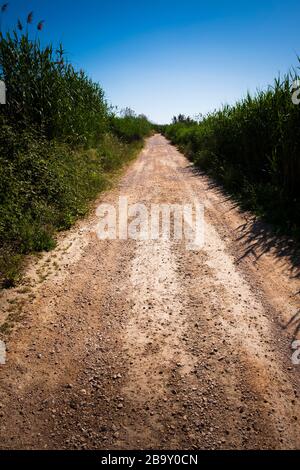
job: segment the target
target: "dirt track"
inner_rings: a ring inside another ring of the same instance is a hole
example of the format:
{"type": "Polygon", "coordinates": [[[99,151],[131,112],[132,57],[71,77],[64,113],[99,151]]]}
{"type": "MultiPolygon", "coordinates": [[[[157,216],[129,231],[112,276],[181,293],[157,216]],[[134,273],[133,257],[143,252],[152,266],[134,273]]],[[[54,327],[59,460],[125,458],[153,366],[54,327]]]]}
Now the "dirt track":
{"type": "Polygon", "coordinates": [[[187,203],[197,199],[205,205],[205,245],[202,250],[188,251],[184,242],[166,241],[99,241],[95,233],[97,220],[95,215],[80,223],[61,239],[56,250],[33,263],[21,288],[5,292],[1,301],[0,324],[12,319],[19,321],[10,335],[1,335],[8,345],[7,364],[0,367],[0,448],[5,449],[63,449],[67,448],[108,449],[197,449],[300,448],[299,365],[293,365],[291,343],[297,337],[300,288],[299,272],[289,250],[274,241],[265,229],[244,214],[205,176],[196,173],[185,158],[160,135],[148,139],[145,149],[128,170],[116,189],[103,195],[98,202],[115,203],[120,195],[126,195],[131,202],[156,203],[187,203]]]}

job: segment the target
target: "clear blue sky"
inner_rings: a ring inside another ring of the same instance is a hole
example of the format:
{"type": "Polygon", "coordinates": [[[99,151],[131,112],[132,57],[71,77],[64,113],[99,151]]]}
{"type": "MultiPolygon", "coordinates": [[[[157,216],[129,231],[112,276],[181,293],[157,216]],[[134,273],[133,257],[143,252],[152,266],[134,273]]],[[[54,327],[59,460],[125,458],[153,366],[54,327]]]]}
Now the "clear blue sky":
{"type": "Polygon", "coordinates": [[[183,113],[191,116],[212,110],[224,103],[232,103],[246,93],[267,86],[279,72],[283,73],[297,64],[296,55],[300,53],[300,0],[241,0],[237,1],[167,0],[84,0],[11,0],[5,20],[6,26],[13,23],[18,16],[22,19],[29,10],[34,10],[36,20],[45,19],[45,26],[42,35],[43,41],[63,42],[69,58],[76,67],[85,69],[88,74],[102,85],[110,102],[122,108],[129,106],[139,113],[144,113],[157,122],[168,122],[174,114],[183,113]]]}

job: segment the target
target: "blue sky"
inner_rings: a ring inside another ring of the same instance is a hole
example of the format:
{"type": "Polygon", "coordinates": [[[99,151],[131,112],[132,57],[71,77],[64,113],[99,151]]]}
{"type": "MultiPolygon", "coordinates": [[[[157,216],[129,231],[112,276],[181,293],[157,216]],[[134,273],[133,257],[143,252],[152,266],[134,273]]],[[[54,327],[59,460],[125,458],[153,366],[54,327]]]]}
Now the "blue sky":
{"type": "Polygon", "coordinates": [[[123,0],[11,0],[8,11],[4,19],[4,26],[13,25],[17,17],[24,18],[29,11],[34,10],[35,20],[44,19],[45,23],[42,39],[57,44],[62,41],[71,61],[76,67],[85,69],[88,74],[103,86],[109,102],[121,108],[129,106],[139,113],[144,113],[155,122],[168,122],[174,114],[183,113],[189,115],[204,114],[226,103],[232,103],[241,97],[249,90],[253,92],[270,84],[279,72],[283,73],[298,63],[296,57],[300,52],[300,37],[299,32],[300,2],[295,0],[210,1],[194,0],[153,0],[149,1],[123,0]]]}

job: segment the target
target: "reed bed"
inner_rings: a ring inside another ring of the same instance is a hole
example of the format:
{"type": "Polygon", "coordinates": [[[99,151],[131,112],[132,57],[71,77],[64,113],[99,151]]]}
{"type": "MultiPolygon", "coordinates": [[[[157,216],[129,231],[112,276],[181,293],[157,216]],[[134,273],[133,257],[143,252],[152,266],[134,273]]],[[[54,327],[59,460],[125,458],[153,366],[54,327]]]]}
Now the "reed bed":
{"type": "Polygon", "coordinates": [[[179,145],[192,161],[219,181],[236,197],[244,208],[249,209],[273,223],[277,229],[300,239],[300,106],[292,103],[292,85],[299,77],[298,68],[276,81],[266,90],[257,92],[254,96],[249,95],[232,106],[225,106],[221,109],[207,115],[198,122],[180,116],[174,119],[173,124],[163,127],[163,131],[174,143],[179,145]]]}
{"type": "MultiPolygon", "coordinates": [[[[34,13],[30,12],[25,20],[19,19],[14,31],[0,34],[0,80],[4,80],[7,90],[7,104],[0,107],[0,286],[9,287],[18,282],[25,254],[52,249],[55,245],[55,235],[57,231],[69,228],[77,218],[85,214],[92,199],[107,186],[111,174],[131,158],[141,146],[143,138],[151,132],[151,125],[144,116],[136,116],[132,111],[116,116],[106,101],[102,87],[88,78],[84,71],[75,69],[68,61],[62,45],[55,49],[52,45],[42,46],[40,38],[44,25],[43,19],[34,24],[34,13]]],[[[0,9],[0,17],[5,14],[9,4],[4,4],[0,9]]]]}

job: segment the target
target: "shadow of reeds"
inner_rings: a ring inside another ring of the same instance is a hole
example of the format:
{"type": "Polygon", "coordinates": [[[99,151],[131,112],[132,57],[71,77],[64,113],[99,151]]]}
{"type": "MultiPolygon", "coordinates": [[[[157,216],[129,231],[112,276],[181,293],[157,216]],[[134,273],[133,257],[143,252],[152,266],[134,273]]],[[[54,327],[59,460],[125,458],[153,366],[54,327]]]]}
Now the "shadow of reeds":
{"type": "MultiPolygon", "coordinates": [[[[189,164],[183,171],[189,172],[194,178],[205,177],[207,190],[213,190],[216,195],[220,197],[219,204],[229,202],[229,209],[226,208],[224,214],[228,213],[237,209],[242,213],[246,221],[235,229],[236,241],[242,249],[242,253],[238,260],[238,262],[250,256],[257,262],[264,254],[273,253],[279,260],[281,259],[285,267],[289,272],[291,279],[300,279],[300,244],[295,240],[287,236],[279,234],[274,227],[258,217],[242,209],[238,201],[221,185],[215,180],[210,177],[203,171],[189,164]]],[[[300,333],[300,308],[297,311],[286,324],[281,325],[283,329],[292,331],[294,341],[297,339],[300,333]]],[[[300,289],[292,295],[292,298],[300,300],[300,289]]]]}
{"type": "MultiPolygon", "coordinates": [[[[241,242],[244,247],[244,252],[240,258],[240,260],[252,254],[257,260],[267,253],[272,252],[278,257],[289,261],[291,268],[290,267],[292,278],[300,278],[300,252],[299,245],[296,241],[285,236],[278,235],[267,223],[255,217],[251,217],[243,224],[236,229],[237,233],[237,241],[241,242]]],[[[300,291],[295,294],[296,295],[300,294],[300,291]]]]}
{"type": "MultiPolygon", "coordinates": [[[[230,208],[225,211],[224,214],[237,209],[244,214],[246,220],[243,224],[236,228],[236,241],[240,243],[244,251],[239,260],[239,261],[251,255],[257,260],[267,253],[272,252],[279,258],[288,261],[291,267],[291,277],[300,279],[300,243],[287,236],[280,235],[272,225],[242,209],[238,200],[232,195],[221,185],[215,180],[211,178],[203,171],[198,168],[192,166],[188,166],[185,170],[190,172],[195,177],[206,177],[207,190],[213,190],[216,195],[220,196],[220,204],[230,202],[230,208]]],[[[295,296],[300,295],[300,291],[295,294],[295,296]]]]}

